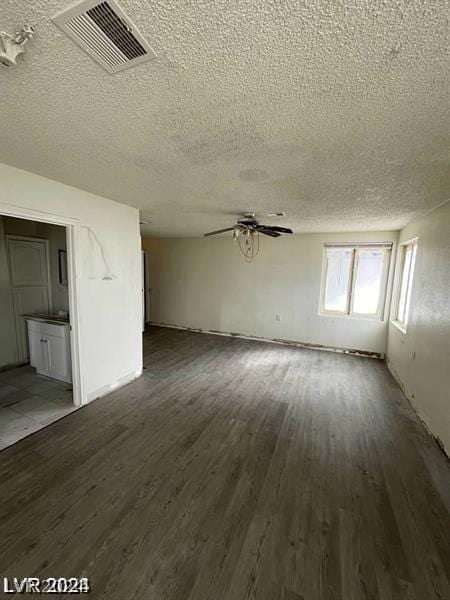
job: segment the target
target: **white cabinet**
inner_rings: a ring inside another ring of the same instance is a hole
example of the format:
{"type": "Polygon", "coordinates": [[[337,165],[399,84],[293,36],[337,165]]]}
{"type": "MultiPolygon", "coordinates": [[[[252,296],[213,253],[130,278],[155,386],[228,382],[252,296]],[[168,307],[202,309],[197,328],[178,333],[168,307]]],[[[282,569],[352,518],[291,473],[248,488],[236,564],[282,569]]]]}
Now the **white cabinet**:
{"type": "Polygon", "coordinates": [[[35,367],[38,373],[50,377],[70,383],[72,381],[71,370],[70,335],[69,324],[65,323],[52,323],[37,319],[27,319],[30,351],[30,364],[35,367]]]}
{"type": "Polygon", "coordinates": [[[38,368],[38,366],[45,364],[44,351],[44,347],[42,338],[42,334],[30,330],[30,327],[28,330],[29,343],[30,355],[30,364],[34,367],[38,368]]]}

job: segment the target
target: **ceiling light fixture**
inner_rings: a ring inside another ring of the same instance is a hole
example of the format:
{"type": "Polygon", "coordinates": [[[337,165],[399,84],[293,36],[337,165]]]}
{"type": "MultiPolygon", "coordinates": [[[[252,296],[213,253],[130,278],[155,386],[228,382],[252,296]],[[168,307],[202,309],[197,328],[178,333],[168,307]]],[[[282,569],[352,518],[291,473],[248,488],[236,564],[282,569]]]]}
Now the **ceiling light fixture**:
{"type": "Polygon", "coordinates": [[[0,31],[0,61],[4,66],[9,67],[16,65],[16,60],[19,55],[25,52],[24,47],[27,41],[33,37],[35,30],[31,25],[24,25],[21,30],[17,31],[13,37],[4,31],[0,31]]]}
{"type": "Polygon", "coordinates": [[[255,258],[259,251],[259,233],[272,237],[279,237],[283,234],[293,234],[292,229],[283,227],[260,224],[255,217],[255,213],[245,213],[243,217],[239,218],[236,224],[227,228],[206,233],[204,237],[210,236],[230,231],[233,231],[233,240],[237,241],[241,252],[245,258],[246,262],[250,262],[255,258]]]}

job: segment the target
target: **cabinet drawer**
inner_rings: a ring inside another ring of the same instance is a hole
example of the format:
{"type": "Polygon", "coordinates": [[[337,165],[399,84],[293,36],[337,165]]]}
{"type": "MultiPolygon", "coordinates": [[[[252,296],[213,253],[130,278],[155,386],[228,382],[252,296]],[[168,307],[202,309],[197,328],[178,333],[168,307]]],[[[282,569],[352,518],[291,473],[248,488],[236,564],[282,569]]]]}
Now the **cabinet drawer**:
{"type": "Polygon", "coordinates": [[[28,319],[26,319],[27,324],[28,326],[28,330],[32,332],[41,333],[42,331],[41,325],[43,324],[40,322],[28,319]]]}
{"type": "Polygon", "coordinates": [[[67,323],[61,325],[32,320],[28,319],[28,325],[29,331],[38,333],[44,335],[51,335],[57,337],[64,337],[67,335],[68,327],[67,323]]]}
{"type": "Polygon", "coordinates": [[[68,329],[68,325],[64,324],[65,325],[61,325],[46,323],[42,323],[42,332],[47,335],[51,335],[57,337],[66,337],[68,329]]]}

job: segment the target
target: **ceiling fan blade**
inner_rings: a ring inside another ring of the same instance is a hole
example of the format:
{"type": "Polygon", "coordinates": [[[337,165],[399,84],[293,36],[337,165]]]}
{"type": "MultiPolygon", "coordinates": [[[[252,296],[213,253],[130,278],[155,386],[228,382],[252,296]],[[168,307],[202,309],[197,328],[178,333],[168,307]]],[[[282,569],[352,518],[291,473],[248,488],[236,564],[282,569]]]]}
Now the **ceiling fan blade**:
{"type": "Polygon", "coordinates": [[[232,231],[236,228],[233,226],[234,227],[225,228],[223,229],[210,232],[204,234],[204,237],[210,236],[223,233],[225,232],[232,231]]]}
{"type": "Polygon", "coordinates": [[[273,226],[272,229],[274,231],[287,234],[293,234],[293,230],[290,228],[281,227],[277,226],[273,226]]]}
{"type": "Polygon", "coordinates": [[[261,227],[265,229],[280,233],[293,234],[293,233],[292,229],[278,226],[264,225],[263,225],[258,226],[261,227]]]}
{"type": "Polygon", "coordinates": [[[271,237],[280,237],[281,235],[282,234],[262,226],[258,226],[256,229],[258,232],[271,237]]]}

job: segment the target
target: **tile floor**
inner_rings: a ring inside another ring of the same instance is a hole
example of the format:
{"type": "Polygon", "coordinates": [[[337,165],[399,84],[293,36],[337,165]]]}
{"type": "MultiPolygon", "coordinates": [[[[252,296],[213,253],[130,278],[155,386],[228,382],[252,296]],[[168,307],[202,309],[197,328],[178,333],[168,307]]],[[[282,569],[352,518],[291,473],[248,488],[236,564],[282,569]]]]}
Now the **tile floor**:
{"type": "Polygon", "coordinates": [[[35,369],[30,366],[24,366],[0,372],[0,450],[16,442],[26,436],[42,428],[76,409],[73,403],[71,385],[36,374],[35,369]]]}

